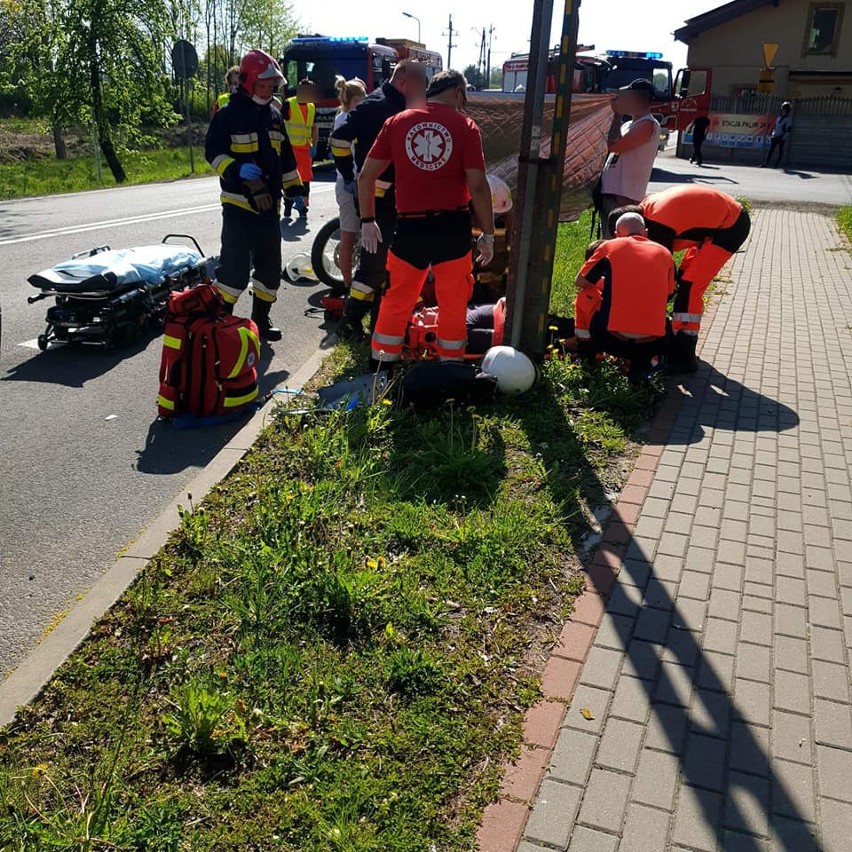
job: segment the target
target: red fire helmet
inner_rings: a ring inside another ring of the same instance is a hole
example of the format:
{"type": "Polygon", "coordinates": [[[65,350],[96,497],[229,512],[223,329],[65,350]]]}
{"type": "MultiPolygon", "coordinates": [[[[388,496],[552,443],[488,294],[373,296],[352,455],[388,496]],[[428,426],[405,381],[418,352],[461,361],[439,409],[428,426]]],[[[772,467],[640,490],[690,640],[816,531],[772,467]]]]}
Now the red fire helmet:
{"type": "Polygon", "coordinates": [[[248,95],[254,95],[254,85],[259,81],[274,81],[278,87],[284,82],[285,78],[280,67],[273,57],[261,50],[253,49],[246,53],[243,57],[240,64],[240,85],[248,95]]]}

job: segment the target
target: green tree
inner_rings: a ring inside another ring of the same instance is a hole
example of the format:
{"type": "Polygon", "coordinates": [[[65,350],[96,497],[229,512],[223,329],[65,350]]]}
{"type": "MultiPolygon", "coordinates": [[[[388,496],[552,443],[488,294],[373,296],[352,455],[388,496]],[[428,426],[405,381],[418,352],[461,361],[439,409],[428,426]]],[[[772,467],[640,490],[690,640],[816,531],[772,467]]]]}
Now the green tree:
{"type": "Polygon", "coordinates": [[[3,16],[8,25],[7,34],[12,33],[12,37],[5,50],[5,66],[8,62],[14,70],[18,87],[24,89],[34,115],[49,119],[57,159],[64,159],[67,155],[62,129],[73,121],[77,114],[77,99],[69,91],[67,78],[57,73],[57,60],[68,48],[67,36],[62,25],[62,8],[60,0],[0,0],[3,16]]]}
{"type": "Polygon", "coordinates": [[[146,0],[143,15],[137,0],[66,0],[61,16],[68,47],[57,59],[57,75],[62,76],[70,83],[69,97],[75,104],[79,115],[89,112],[98,135],[98,142],[115,180],[120,183],[127,179],[117,151],[114,129],[118,126],[138,128],[143,122],[160,126],[173,122],[175,118],[169,99],[170,82],[164,71],[162,46],[172,37],[171,23],[165,3],[160,0],[146,0]]]}
{"type": "Polygon", "coordinates": [[[298,33],[291,3],[286,0],[254,0],[246,10],[243,20],[243,31],[241,35],[241,42],[244,49],[256,48],[266,51],[276,58],[281,56],[287,42],[298,33]]]}

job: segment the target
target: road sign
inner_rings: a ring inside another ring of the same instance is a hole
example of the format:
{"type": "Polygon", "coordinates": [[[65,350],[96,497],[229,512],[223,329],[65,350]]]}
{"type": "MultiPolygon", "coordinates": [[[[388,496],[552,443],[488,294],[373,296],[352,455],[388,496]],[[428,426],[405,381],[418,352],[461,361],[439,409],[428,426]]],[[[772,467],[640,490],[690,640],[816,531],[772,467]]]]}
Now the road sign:
{"type": "Polygon", "coordinates": [[[772,93],[774,86],[774,71],[769,69],[763,69],[760,73],[757,89],[758,93],[768,94],[772,93]]]}
{"type": "Polygon", "coordinates": [[[771,43],[763,42],[764,67],[767,69],[772,68],[776,56],[779,48],[779,43],[771,43]]]}
{"type": "Polygon", "coordinates": [[[171,55],[174,72],[177,78],[187,80],[195,75],[199,66],[199,61],[197,53],[193,45],[189,42],[185,40],[178,40],[173,46],[171,55]]]}

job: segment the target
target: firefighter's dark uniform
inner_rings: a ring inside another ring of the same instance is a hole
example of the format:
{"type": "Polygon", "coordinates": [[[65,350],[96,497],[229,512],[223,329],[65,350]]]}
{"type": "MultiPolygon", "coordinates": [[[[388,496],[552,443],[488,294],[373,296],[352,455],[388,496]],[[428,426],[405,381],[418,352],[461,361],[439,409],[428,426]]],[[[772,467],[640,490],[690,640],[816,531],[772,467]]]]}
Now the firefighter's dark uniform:
{"type": "MultiPolygon", "coordinates": [[[[337,169],[345,182],[355,182],[356,171],[362,168],[372,146],[388,118],[401,112],[406,108],[406,96],[388,82],[348,113],[344,123],[335,131],[329,142],[337,169]],[[352,152],[354,142],[354,161],[352,152]]],[[[388,246],[396,224],[394,184],[394,168],[392,164],[379,178],[377,185],[375,218],[385,238],[379,245],[376,253],[361,251],[359,266],[353,277],[353,281],[346,304],[345,319],[358,324],[371,309],[375,318],[380,297],[385,285],[388,246]]]]}
{"type": "Polygon", "coordinates": [[[206,135],[205,157],[220,178],[223,219],[220,262],[216,285],[226,302],[233,305],[252,278],[254,297],[269,304],[276,300],[281,276],[280,202],[283,194],[292,197],[304,194],[294,155],[287,137],[281,112],[272,104],[259,106],[240,88],[213,117],[206,135]],[[271,210],[260,211],[250,188],[239,176],[240,167],[246,163],[254,163],[262,169],[264,185],[272,199],[271,210]]]}

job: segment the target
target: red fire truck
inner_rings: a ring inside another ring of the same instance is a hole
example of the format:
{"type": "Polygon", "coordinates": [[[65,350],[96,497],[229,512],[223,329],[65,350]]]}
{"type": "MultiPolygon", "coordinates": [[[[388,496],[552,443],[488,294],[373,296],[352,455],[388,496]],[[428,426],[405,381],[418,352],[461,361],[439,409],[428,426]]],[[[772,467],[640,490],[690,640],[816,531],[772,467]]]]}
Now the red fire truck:
{"type": "MultiPolygon", "coordinates": [[[[636,78],[650,79],[655,85],[654,111],[666,131],[685,130],[698,114],[709,110],[712,73],[710,68],[686,68],[679,70],[673,82],[671,62],[664,61],[660,52],[607,51],[603,56],[582,55],[594,49],[581,47],[576,58],[573,92],[603,92],[625,86],[636,78]]],[[[522,92],[526,90],[529,62],[529,54],[512,56],[503,66],[503,92],[522,92]]],[[[559,51],[553,50],[549,57],[548,83],[547,92],[553,94],[556,89],[556,65],[559,51]]]]}
{"type": "Polygon", "coordinates": [[[303,35],[291,40],[286,47],[280,63],[289,82],[287,96],[293,96],[299,79],[311,78],[320,89],[320,99],[317,103],[316,121],[319,131],[318,159],[325,159],[327,155],[327,143],[339,105],[335,82],[338,76],[350,79],[357,77],[364,81],[369,93],[389,79],[396,64],[407,57],[424,63],[430,77],[442,69],[442,58],[440,54],[426,49],[423,44],[403,39],[377,38],[373,44],[365,37],[341,38],[318,35],[303,35]]]}

